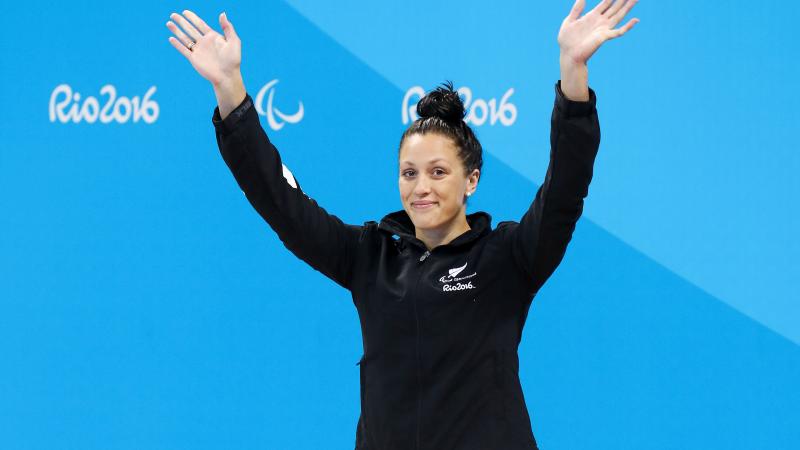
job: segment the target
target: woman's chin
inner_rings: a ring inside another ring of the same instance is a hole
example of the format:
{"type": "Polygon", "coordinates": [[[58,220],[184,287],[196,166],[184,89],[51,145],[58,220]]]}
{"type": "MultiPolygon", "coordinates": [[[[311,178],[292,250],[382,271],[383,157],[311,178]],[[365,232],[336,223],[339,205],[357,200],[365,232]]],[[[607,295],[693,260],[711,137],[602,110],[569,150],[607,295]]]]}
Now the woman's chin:
{"type": "Polygon", "coordinates": [[[435,228],[438,222],[435,216],[431,214],[414,212],[416,213],[412,213],[411,219],[416,229],[428,229],[435,228]]]}

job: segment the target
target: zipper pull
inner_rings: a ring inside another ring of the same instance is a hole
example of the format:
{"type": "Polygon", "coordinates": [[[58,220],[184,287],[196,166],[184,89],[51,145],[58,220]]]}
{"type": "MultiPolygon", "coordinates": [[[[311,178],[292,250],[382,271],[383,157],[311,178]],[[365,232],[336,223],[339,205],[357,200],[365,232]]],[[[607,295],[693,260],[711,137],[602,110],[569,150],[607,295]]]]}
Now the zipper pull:
{"type": "Polygon", "coordinates": [[[420,262],[424,261],[430,254],[430,252],[431,251],[427,250],[425,252],[419,259],[420,262]]]}

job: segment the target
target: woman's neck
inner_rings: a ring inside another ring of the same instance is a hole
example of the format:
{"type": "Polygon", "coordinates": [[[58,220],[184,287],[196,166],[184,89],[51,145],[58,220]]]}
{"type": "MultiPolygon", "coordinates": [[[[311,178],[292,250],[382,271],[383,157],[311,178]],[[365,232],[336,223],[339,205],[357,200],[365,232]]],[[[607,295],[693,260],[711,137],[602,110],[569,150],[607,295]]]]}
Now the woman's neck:
{"type": "Polygon", "coordinates": [[[466,219],[465,214],[460,214],[456,216],[456,222],[447,228],[443,227],[428,230],[422,229],[415,229],[415,236],[425,244],[429,251],[438,246],[447,244],[465,232],[471,229],[466,219]]]}

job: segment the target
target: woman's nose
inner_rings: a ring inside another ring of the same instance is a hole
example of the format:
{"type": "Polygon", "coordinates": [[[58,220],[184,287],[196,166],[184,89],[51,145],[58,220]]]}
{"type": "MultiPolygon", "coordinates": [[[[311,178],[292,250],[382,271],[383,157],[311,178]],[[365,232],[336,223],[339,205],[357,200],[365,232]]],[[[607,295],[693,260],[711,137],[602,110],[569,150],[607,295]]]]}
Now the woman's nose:
{"type": "Polygon", "coordinates": [[[423,177],[419,178],[419,179],[415,185],[414,190],[415,194],[419,195],[420,194],[429,192],[430,188],[430,185],[428,181],[423,177]]]}

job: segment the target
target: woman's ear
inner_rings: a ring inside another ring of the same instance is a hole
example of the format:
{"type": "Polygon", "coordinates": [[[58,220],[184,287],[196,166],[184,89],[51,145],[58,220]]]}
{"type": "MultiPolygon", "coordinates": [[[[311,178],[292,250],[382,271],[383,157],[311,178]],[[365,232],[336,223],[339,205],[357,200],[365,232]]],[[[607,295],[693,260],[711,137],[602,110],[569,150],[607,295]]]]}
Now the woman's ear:
{"type": "Polygon", "coordinates": [[[478,182],[480,178],[480,170],[478,169],[474,169],[468,178],[468,192],[474,192],[477,187],[478,182]]]}

